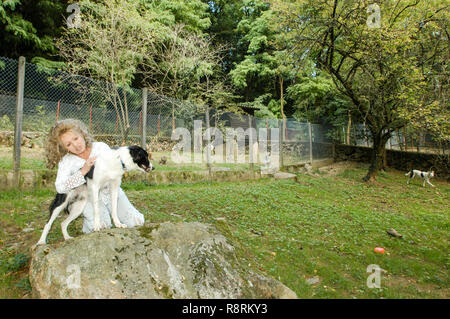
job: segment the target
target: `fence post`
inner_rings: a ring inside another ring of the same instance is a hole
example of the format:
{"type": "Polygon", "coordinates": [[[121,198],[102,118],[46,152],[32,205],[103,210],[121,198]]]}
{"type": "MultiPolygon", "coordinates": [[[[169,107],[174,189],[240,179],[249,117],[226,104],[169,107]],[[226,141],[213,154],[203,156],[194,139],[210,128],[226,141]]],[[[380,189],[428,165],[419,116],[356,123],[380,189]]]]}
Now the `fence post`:
{"type": "Polygon", "coordinates": [[[206,108],[205,117],[207,145],[206,150],[207,165],[209,176],[211,176],[211,153],[209,145],[211,142],[210,129],[209,131],[210,126],[209,109],[209,108],[207,105],[206,108]]]}
{"type": "Polygon", "coordinates": [[[310,164],[312,165],[313,160],[312,143],[312,133],[311,124],[312,123],[308,122],[309,139],[309,144],[310,148],[309,146],[310,152],[309,151],[310,155],[309,153],[310,160],[310,164]]]}
{"type": "MultiPolygon", "coordinates": [[[[254,160],[255,162],[253,151],[253,144],[257,141],[257,137],[256,137],[253,136],[252,127],[252,119],[251,115],[248,115],[249,123],[249,130],[251,137],[249,135],[249,155],[250,169],[253,173],[254,169],[254,160]],[[251,142],[253,142],[252,145],[251,144],[250,146],[251,142]],[[255,138],[255,141],[254,139],[255,138]]],[[[259,144],[258,145],[259,147],[259,144]]]]}
{"type": "Polygon", "coordinates": [[[284,133],[283,120],[278,120],[279,132],[279,160],[280,170],[282,169],[284,165],[283,150],[283,145],[284,137],[283,139],[284,133]]]}
{"type": "Polygon", "coordinates": [[[24,56],[19,57],[18,70],[17,86],[16,99],[16,118],[15,125],[13,161],[14,163],[14,187],[19,187],[20,175],[21,144],[22,138],[22,129],[23,113],[24,91],[25,64],[26,60],[24,56]]]}
{"type": "Polygon", "coordinates": [[[142,92],[143,97],[142,102],[142,132],[141,147],[144,149],[146,149],[146,140],[147,120],[147,103],[148,89],[143,87],[142,92]]]}

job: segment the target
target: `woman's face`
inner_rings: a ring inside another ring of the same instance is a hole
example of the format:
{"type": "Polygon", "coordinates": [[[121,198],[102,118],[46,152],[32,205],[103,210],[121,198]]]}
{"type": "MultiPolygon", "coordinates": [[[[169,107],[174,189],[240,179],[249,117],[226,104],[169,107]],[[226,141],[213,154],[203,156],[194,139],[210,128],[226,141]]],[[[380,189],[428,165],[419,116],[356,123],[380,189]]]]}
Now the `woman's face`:
{"type": "Polygon", "coordinates": [[[61,144],[65,147],[67,151],[75,155],[79,155],[83,153],[86,149],[86,143],[83,137],[76,133],[72,131],[68,131],[60,136],[61,144]]]}

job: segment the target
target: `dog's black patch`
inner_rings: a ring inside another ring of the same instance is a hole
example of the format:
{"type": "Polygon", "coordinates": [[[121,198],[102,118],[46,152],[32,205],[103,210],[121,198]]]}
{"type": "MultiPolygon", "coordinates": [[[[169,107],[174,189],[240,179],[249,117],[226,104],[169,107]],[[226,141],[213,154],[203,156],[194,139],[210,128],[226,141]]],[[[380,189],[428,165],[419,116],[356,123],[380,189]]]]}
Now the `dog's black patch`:
{"type": "Polygon", "coordinates": [[[95,165],[93,165],[85,176],[85,179],[90,178],[88,179],[93,179],[93,176],[95,165]]]}
{"type": "Polygon", "coordinates": [[[139,167],[146,169],[150,167],[150,163],[148,157],[148,153],[142,148],[136,145],[128,147],[130,152],[130,154],[133,160],[139,167]]]}
{"type": "Polygon", "coordinates": [[[420,174],[423,179],[424,177],[424,173],[422,171],[420,174]]]}
{"type": "MultiPolygon", "coordinates": [[[[49,220],[48,218],[49,221],[54,210],[65,203],[67,199],[68,194],[62,194],[58,193],[51,204],[49,210],[49,220]]],[[[83,195],[79,194],[78,194],[71,198],[70,198],[65,207],[64,210],[65,213],[69,214],[71,209],[72,204],[76,203],[78,201],[86,199],[83,195]]]]}
{"type": "Polygon", "coordinates": [[[409,176],[411,179],[414,175],[414,173],[412,169],[409,176]]]}
{"type": "Polygon", "coordinates": [[[78,201],[84,200],[84,196],[77,195],[77,196],[71,199],[67,205],[65,209],[65,212],[68,213],[72,210],[71,209],[72,205],[78,201]]]}
{"type": "MultiPolygon", "coordinates": [[[[67,197],[67,194],[60,194],[58,193],[55,197],[50,206],[49,211],[49,217],[48,219],[49,221],[54,210],[65,202],[67,197]]],[[[66,209],[67,211],[67,208],[66,209]]]]}

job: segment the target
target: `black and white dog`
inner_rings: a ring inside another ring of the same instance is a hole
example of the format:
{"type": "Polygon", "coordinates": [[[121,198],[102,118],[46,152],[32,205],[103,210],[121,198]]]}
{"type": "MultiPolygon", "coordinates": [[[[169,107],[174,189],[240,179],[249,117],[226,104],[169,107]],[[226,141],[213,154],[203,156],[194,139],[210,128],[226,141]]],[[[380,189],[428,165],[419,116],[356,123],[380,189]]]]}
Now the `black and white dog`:
{"type": "Polygon", "coordinates": [[[148,154],[145,150],[138,146],[126,146],[115,149],[112,149],[97,156],[95,163],[85,177],[86,183],[72,190],[66,194],[57,194],[50,207],[50,217],[37,244],[42,245],[46,243],[46,238],[56,217],[64,210],[68,211],[69,215],[61,224],[62,232],[65,240],[72,238],[68,234],[67,229],[68,225],[82,214],[89,195],[91,196],[94,209],[94,231],[99,231],[101,228],[99,206],[99,191],[108,184],[110,189],[112,210],[111,215],[115,226],[119,228],[126,228],[127,226],[119,221],[117,211],[118,190],[121,183],[122,177],[125,171],[139,170],[143,172],[148,172],[155,169],[148,158],[148,154]]]}
{"type": "Polygon", "coordinates": [[[411,171],[405,174],[405,176],[409,176],[408,181],[407,179],[407,184],[409,184],[409,181],[417,175],[424,179],[423,186],[423,187],[425,186],[425,182],[426,182],[433,187],[435,187],[429,180],[429,179],[434,177],[435,173],[433,172],[435,171],[425,172],[418,170],[411,170],[411,171]]]}

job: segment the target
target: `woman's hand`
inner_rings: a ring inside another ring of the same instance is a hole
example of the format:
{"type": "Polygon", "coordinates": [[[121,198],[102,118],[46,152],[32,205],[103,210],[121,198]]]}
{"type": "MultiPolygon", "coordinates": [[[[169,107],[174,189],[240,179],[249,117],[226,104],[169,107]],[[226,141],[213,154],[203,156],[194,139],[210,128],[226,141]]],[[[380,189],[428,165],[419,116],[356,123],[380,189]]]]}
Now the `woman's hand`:
{"type": "Polygon", "coordinates": [[[81,169],[81,174],[84,176],[88,173],[91,168],[95,163],[95,161],[96,157],[94,156],[87,159],[84,165],[81,169]]]}

